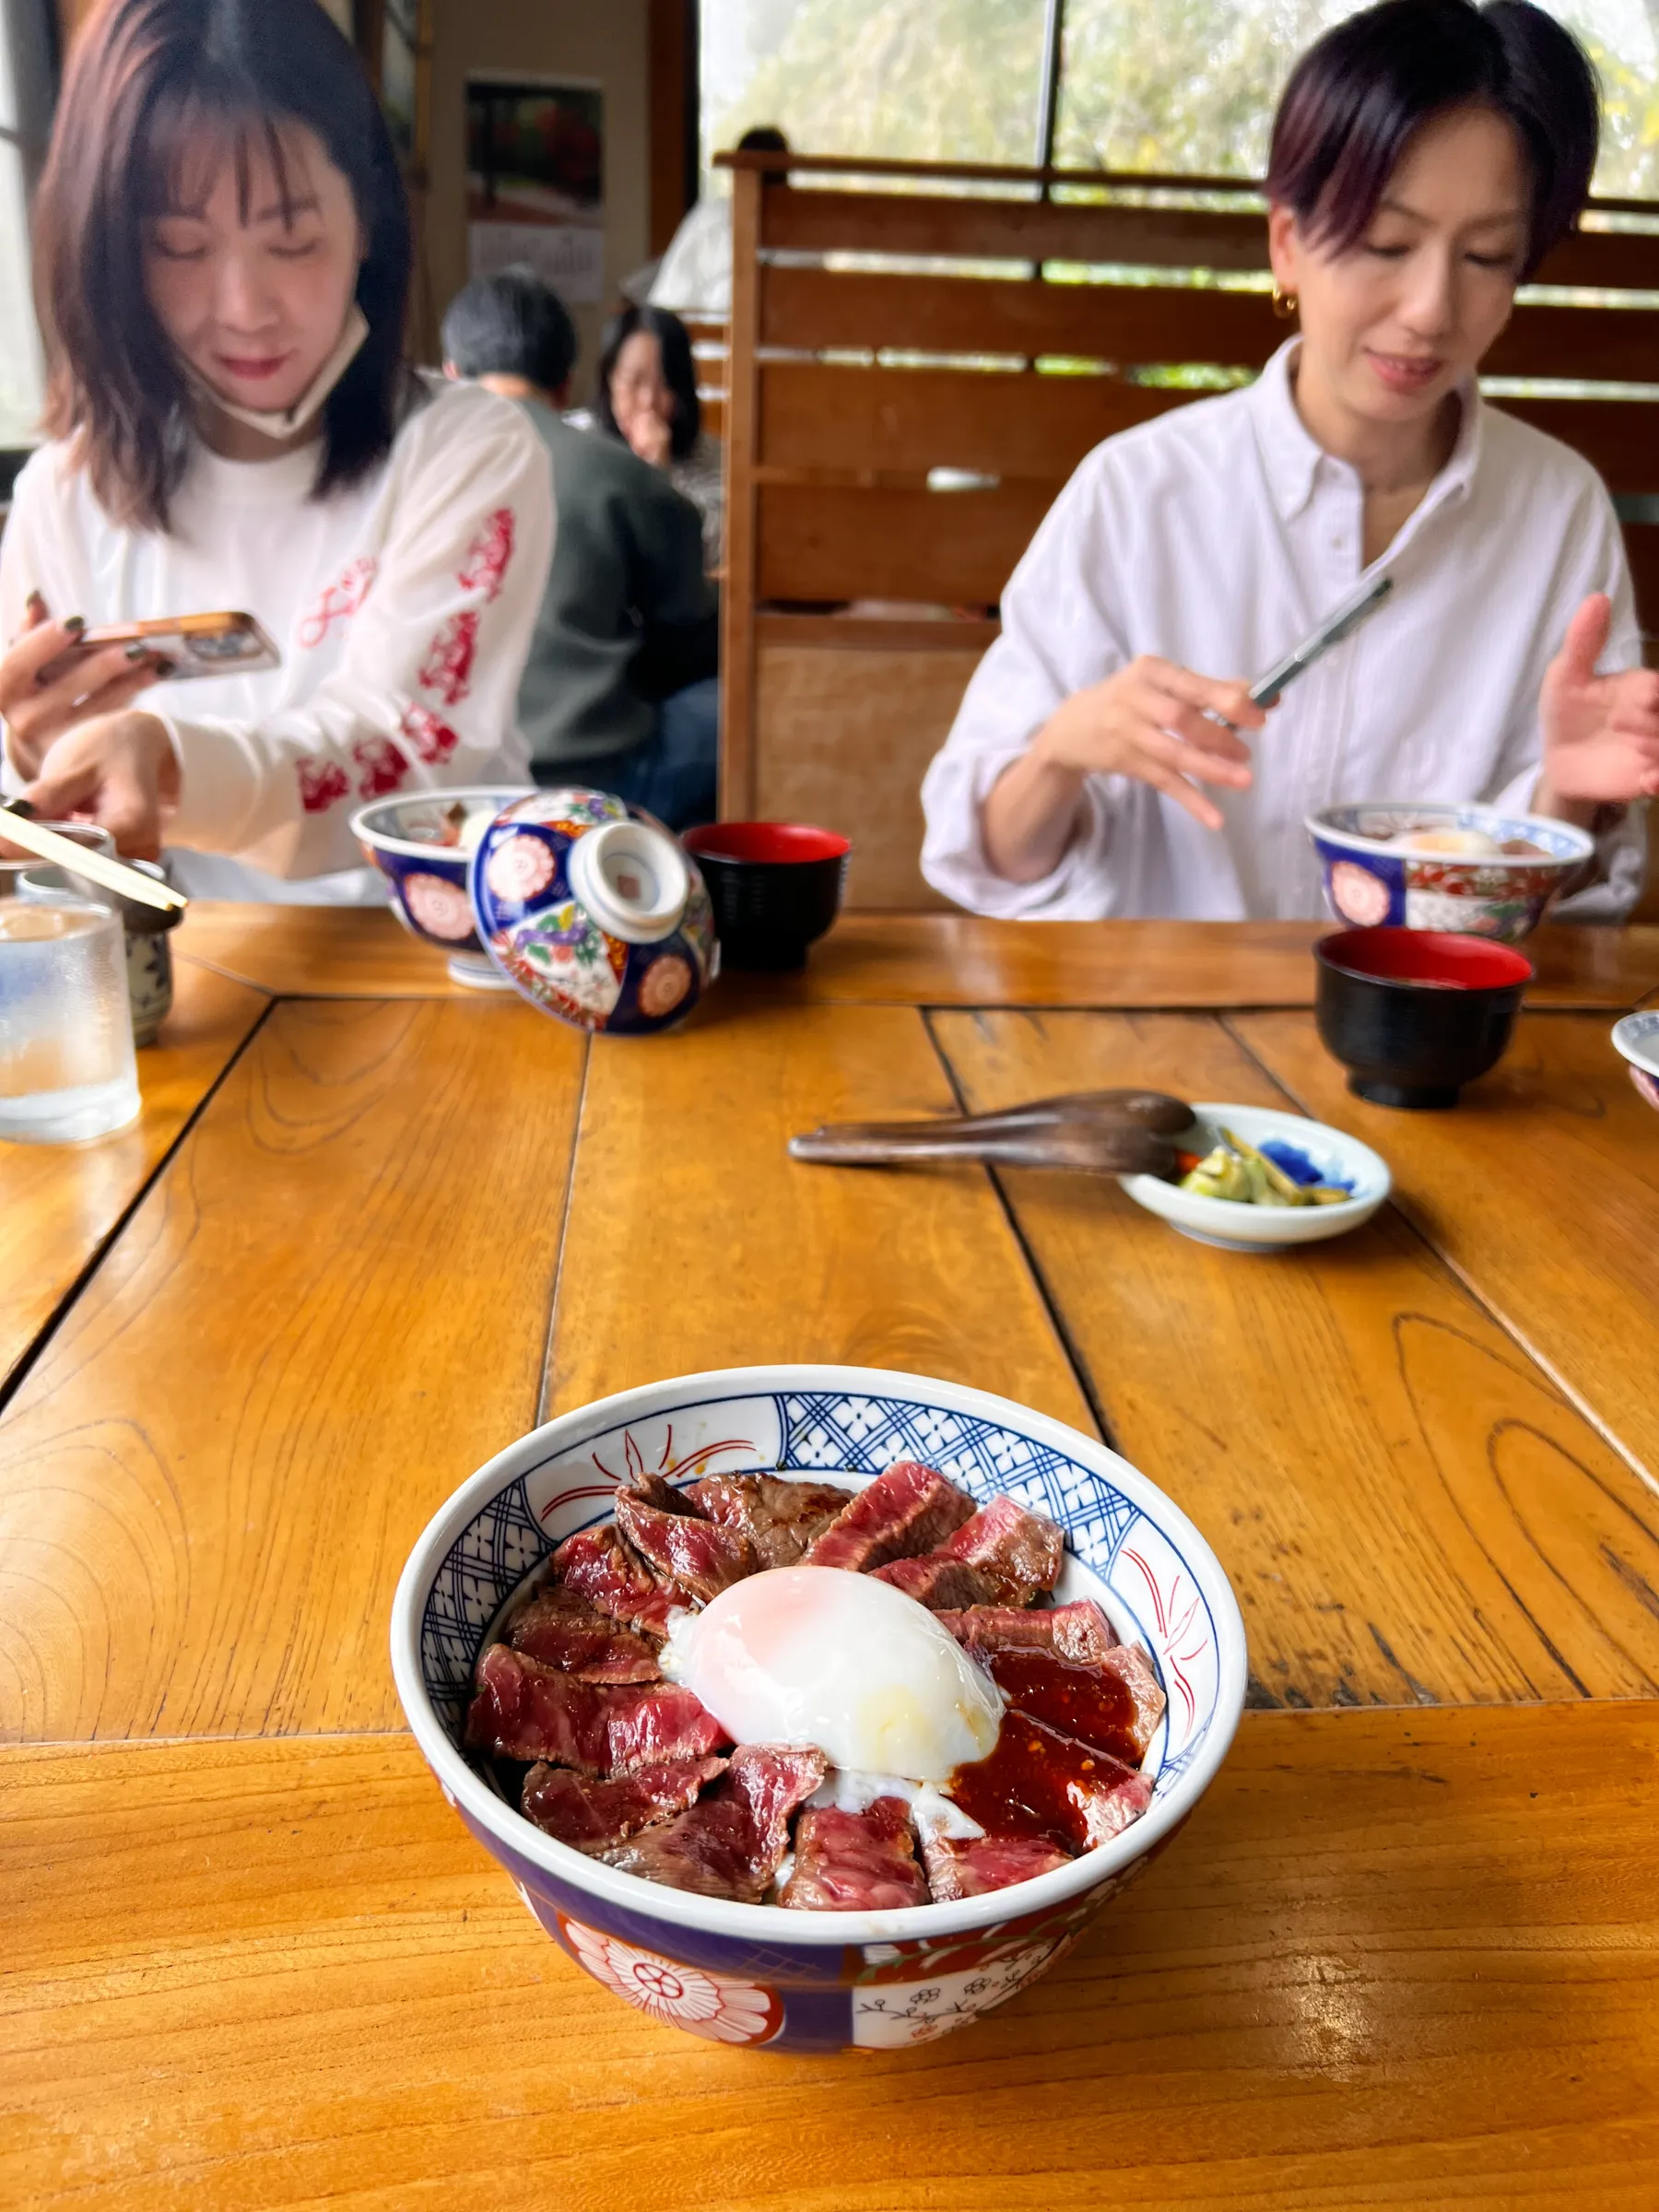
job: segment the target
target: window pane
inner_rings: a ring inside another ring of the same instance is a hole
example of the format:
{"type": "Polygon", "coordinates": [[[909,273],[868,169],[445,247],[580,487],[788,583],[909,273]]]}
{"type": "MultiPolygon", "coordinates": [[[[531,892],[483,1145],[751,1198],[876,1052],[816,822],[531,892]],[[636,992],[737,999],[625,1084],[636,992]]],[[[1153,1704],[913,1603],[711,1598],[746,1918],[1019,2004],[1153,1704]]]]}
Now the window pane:
{"type": "Polygon", "coordinates": [[[701,135],[704,164],[753,124],[774,124],[805,153],[1030,164],[1038,154],[1044,0],[705,0],[700,12],[701,135]]]}
{"type": "MultiPolygon", "coordinates": [[[[1068,167],[1260,177],[1265,168],[1273,108],[1295,56],[1321,32],[1356,10],[1355,0],[1068,0],[1055,159],[1068,167]]],[[[1568,0],[1548,9],[1583,38],[1603,79],[1606,117],[1596,190],[1616,196],[1659,196],[1659,56],[1654,0],[1568,0]]]]}
{"type": "Polygon", "coordinates": [[[0,348],[0,447],[14,447],[34,442],[43,395],[41,359],[30,291],[26,206],[21,155],[14,145],[0,141],[0,330],[7,335],[0,348]]]}

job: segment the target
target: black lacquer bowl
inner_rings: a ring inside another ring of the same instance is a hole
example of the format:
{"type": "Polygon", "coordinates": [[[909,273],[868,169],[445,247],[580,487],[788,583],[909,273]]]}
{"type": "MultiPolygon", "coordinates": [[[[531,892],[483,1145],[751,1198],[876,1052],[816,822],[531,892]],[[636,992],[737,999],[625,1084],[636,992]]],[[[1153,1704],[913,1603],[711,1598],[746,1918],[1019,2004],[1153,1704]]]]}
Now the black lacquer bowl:
{"type": "Polygon", "coordinates": [[[712,899],[724,967],[754,971],[787,971],[803,965],[809,946],[830,928],[840,907],[851,844],[839,833],[806,825],[757,822],[723,822],[688,831],[682,841],[696,859],[712,899]]]}
{"type": "Polygon", "coordinates": [[[1490,1070],[1507,1049],[1525,988],[1536,976],[1531,961],[1509,946],[1472,935],[1381,926],[1339,932],[1321,940],[1314,947],[1317,968],[1316,1022],[1322,1041],[1348,1072],[1348,1088],[1359,1096],[1380,1105],[1416,1109],[1454,1106],[1462,1086],[1490,1070]]]}

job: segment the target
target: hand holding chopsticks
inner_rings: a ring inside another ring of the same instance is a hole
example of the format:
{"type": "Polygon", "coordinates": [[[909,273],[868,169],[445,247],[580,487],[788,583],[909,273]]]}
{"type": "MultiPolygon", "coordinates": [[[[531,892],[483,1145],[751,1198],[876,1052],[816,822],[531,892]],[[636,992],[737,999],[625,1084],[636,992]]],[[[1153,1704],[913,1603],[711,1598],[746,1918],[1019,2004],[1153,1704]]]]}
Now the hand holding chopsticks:
{"type": "Polygon", "coordinates": [[[182,912],[189,902],[183,894],[133,867],[84,846],[34,819],[23,802],[0,803],[0,839],[109,889],[120,897],[166,912],[182,912]]]}

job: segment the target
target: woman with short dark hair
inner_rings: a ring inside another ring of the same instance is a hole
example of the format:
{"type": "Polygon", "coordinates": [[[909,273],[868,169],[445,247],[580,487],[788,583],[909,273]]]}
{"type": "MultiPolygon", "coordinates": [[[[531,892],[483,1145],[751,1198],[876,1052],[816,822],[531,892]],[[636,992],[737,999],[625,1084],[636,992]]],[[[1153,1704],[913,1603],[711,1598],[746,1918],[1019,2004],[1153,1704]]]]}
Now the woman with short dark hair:
{"type": "Polygon", "coordinates": [[[724,530],[724,495],[720,443],[704,432],[689,332],[677,315],[662,308],[631,304],[609,321],[603,335],[593,413],[586,426],[626,441],[641,459],[665,471],[677,489],[695,505],[702,518],[705,564],[711,571],[719,565],[724,530]]]}
{"type": "Polygon", "coordinates": [[[1481,401],[1475,371],[1510,316],[1516,288],[1573,223],[1588,192],[1598,141],[1595,81],[1575,40],[1526,0],[1385,0],[1326,33],[1295,67],[1276,118],[1267,186],[1275,293],[1301,326],[1250,388],[1173,410],[1105,442],[1085,460],[1038,533],[1002,600],[1003,625],[925,781],[924,874],[960,904],[1001,915],[1266,917],[1319,912],[1319,870],[1301,827],[1308,811],[1358,798],[1489,801],[1597,828],[1605,881],[1583,898],[1616,914],[1633,902],[1641,877],[1642,831],[1623,803],[1659,791],[1659,676],[1643,673],[1628,566],[1606,488],[1578,454],[1481,401]],[[1371,571],[1394,578],[1389,603],[1265,713],[1248,699],[1247,679],[1270,666],[1371,571]]]}
{"type": "Polygon", "coordinates": [[[406,787],[498,781],[524,772],[512,704],[550,554],[552,495],[546,453],[510,402],[417,377],[403,365],[403,331],[412,258],[407,207],[389,134],[357,55],[315,0],[108,0],[78,33],[37,201],[37,281],[50,361],[49,443],[23,469],[0,556],[0,712],[6,720],[6,781],[45,812],[92,814],[133,853],[176,850],[184,888],[220,895],[334,899],[374,896],[348,828],[355,802],[406,787]],[[252,613],[280,648],[279,668],[182,681],[144,653],[75,651],[82,628],[222,610],[252,613]]]}

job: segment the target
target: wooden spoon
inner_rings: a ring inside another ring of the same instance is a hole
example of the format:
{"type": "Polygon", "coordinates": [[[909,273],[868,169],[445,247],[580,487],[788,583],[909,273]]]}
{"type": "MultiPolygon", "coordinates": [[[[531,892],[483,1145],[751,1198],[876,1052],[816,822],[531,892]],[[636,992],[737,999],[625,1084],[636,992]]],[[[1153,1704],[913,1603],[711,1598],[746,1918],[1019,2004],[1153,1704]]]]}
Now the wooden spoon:
{"type": "Polygon", "coordinates": [[[998,1165],[1058,1169],[1077,1172],[1171,1174],[1174,1165],[1174,1146],[1168,1136],[1128,1118],[1069,1119],[1023,1127],[982,1129],[954,1121],[897,1124],[871,1132],[854,1125],[826,1128],[791,1139],[788,1151],[794,1159],[819,1164],[890,1165],[923,1160],[969,1160],[998,1165]]]}
{"type": "Polygon", "coordinates": [[[942,1131],[985,1134],[1032,1130],[1069,1124],[1104,1124],[1126,1120],[1162,1135],[1175,1135],[1192,1127],[1194,1116],[1187,1102],[1153,1090],[1107,1089],[1058,1095],[992,1112],[929,1120],[859,1123],[822,1125],[815,1135],[857,1135],[871,1140],[893,1136],[904,1142],[942,1131]]]}

